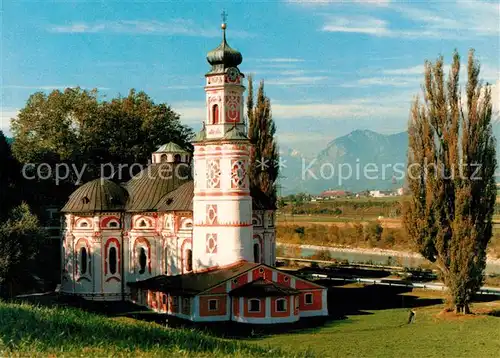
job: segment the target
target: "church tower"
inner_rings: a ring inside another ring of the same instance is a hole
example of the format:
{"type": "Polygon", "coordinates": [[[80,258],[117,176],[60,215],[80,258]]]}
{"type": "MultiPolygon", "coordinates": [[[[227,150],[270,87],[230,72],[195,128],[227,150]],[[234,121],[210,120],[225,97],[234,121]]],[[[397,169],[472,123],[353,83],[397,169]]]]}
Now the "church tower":
{"type": "Polygon", "coordinates": [[[203,128],[194,141],[194,188],[193,211],[193,270],[198,271],[212,267],[229,265],[240,260],[253,261],[252,199],[250,193],[248,172],[251,146],[246,133],[246,126],[243,120],[244,103],[243,94],[245,89],[242,83],[244,76],[238,68],[242,61],[242,54],[229,46],[226,40],[226,26],[225,21],[222,25],[222,42],[218,47],[208,53],[207,60],[212,67],[206,75],[206,116],[203,128]]]}

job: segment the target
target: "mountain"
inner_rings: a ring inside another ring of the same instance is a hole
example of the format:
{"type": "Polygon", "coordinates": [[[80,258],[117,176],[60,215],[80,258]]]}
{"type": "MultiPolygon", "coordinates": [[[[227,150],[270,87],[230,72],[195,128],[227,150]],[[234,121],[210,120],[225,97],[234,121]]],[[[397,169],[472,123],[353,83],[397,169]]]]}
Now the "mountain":
{"type": "Polygon", "coordinates": [[[355,130],[347,135],[334,139],[315,157],[310,159],[303,157],[291,156],[292,150],[285,154],[287,159],[293,158],[290,166],[282,170],[282,180],[283,194],[303,191],[311,193],[318,193],[327,189],[341,188],[345,190],[358,191],[369,189],[395,189],[403,185],[403,173],[405,169],[408,140],[406,132],[389,135],[382,134],[368,130],[355,130]]]}

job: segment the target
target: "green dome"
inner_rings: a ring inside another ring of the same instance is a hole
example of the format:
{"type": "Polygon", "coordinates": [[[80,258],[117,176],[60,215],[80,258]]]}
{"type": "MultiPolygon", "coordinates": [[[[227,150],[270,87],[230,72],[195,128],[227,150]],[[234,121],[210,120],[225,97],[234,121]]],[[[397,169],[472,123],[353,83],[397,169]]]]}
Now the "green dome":
{"type": "Polygon", "coordinates": [[[61,211],[70,213],[89,212],[114,211],[120,211],[124,209],[128,195],[127,191],[119,185],[107,179],[97,179],[84,184],[71,194],[68,201],[61,211]]]}
{"type": "Polygon", "coordinates": [[[191,172],[191,168],[184,163],[175,164],[171,163],[156,163],[149,166],[132,178],[126,185],[127,190],[130,196],[126,206],[126,211],[156,211],[160,200],[166,195],[188,181],[192,180],[191,172]]]}
{"type": "Polygon", "coordinates": [[[188,153],[188,152],[177,144],[172,142],[170,142],[159,147],[157,151],[155,152],[160,153],[188,153]]]}
{"type": "Polygon", "coordinates": [[[223,31],[223,38],[222,42],[218,47],[211,51],[207,55],[207,60],[212,67],[212,72],[222,72],[226,69],[232,67],[236,67],[241,64],[243,59],[241,53],[235,49],[231,48],[228,44],[226,40],[225,29],[223,31]]]}

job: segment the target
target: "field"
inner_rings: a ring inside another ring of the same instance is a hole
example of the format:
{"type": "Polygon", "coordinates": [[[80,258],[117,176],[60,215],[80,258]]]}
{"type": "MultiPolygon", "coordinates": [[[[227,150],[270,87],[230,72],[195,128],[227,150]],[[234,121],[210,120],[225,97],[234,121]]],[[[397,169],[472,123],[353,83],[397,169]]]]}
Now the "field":
{"type": "Polygon", "coordinates": [[[263,326],[242,330],[219,324],[217,329],[198,328],[194,329],[166,328],[158,324],[122,317],[107,317],[70,308],[46,308],[25,304],[14,304],[0,303],[0,356],[10,355],[19,356],[35,355],[68,356],[167,356],[206,357],[210,356],[257,357],[402,357],[495,357],[500,349],[500,318],[491,314],[500,314],[500,302],[488,296],[473,305],[474,316],[459,316],[443,312],[442,293],[427,291],[409,291],[405,288],[374,286],[346,285],[331,288],[329,296],[331,317],[327,320],[310,320],[295,326],[263,326]],[[416,310],[416,323],[407,324],[409,308],[416,310]]]}
{"type": "MultiPolygon", "coordinates": [[[[277,214],[277,238],[282,243],[305,244],[323,246],[344,246],[364,248],[394,249],[404,251],[413,251],[413,246],[406,236],[401,222],[402,206],[401,201],[406,197],[364,198],[338,199],[311,202],[307,201],[295,202],[287,201],[277,214]]],[[[493,237],[489,245],[489,255],[495,258],[500,258],[500,204],[496,204],[493,229],[493,237]]]]}
{"type": "Polygon", "coordinates": [[[26,304],[9,304],[0,302],[0,356],[19,356],[50,355],[70,357],[81,356],[196,356],[242,357],[259,356],[275,357],[295,355],[291,353],[285,353],[278,349],[271,350],[267,347],[258,346],[237,341],[224,340],[195,331],[183,329],[165,329],[159,325],[123,317],[115,318],[106,317],[72,308],[56,308],[38,307],[26,304]]]}

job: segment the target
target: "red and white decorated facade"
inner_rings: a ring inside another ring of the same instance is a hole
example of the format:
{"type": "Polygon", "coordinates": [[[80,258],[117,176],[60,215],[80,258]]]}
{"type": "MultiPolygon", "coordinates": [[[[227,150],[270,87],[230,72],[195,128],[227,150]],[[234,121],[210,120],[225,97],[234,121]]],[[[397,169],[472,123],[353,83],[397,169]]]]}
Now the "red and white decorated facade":
{"type": "Polygon", "coordinates": [[[244,76],[237,67],[242,61],[241,54],[227,45],[224,26],[223,43],[206,57],[213,68],[206,76],[206,115],[203,128],[193,142],[193,155],[172,142],[162,146],[152,156],[152,164],[123,186],[101,178],[85,184],[73,193],[63,210],[66,216],[62,246],[62,273],[61,292],[94,300],[128,300],[145,305],[157,311],[196,321],[219,321],[230,320],[249,323],[293,322],[302,317],[328,314],[326,288],[275,269],[275,206],[264,201],[260,191],[258,201],[254,196],[248,176],[252,149],[244,120],[244,76]],[[163,169],[169,169],[173,176],[165,177],[163,169]],[[189,174],[193,167],[193,179],[189,174]]]}

